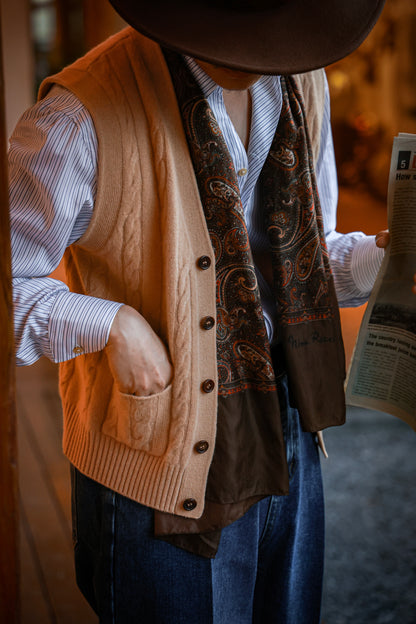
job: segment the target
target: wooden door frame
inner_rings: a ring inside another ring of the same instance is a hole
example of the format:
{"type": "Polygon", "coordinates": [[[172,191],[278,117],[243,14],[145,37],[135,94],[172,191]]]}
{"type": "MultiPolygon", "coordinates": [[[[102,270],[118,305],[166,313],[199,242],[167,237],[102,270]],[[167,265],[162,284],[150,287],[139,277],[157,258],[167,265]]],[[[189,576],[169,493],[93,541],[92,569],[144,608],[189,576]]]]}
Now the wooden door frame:
{"type": "Polygon", "coordinates": [[[3,59],[0,14],[0,285],[1,289],[0,302],[0,489],[1,497],[0,532],[0,620],[11,624],[17,624],[19,620],[19,545],[17,449],[16,434],[14,357],[14,342],[12,316],[10,233],[8,205],[8,185],[5,117],[3,59]]]}
{"type": "MultiPolygon", "coordinates": [[[[15,400],[15,365],[12,302],[10,236],[8,201],[7,147],[7,133],[5,127],[5,102],[4,98],[3,45],[1,33],[1,5],[0,7],[0,493],[1,497],[0,518],[0,621],[9,624],[18,624],[20,620],[19,595],[20,584],[19,565],[19,512],[16,417],[15,400]]],[[[83,0],[85,7],[85,18],[91,40],[86,42],[90,46],[122,27],[124,23],[109,5],[103,4],[101,0],[83,0]]]]}

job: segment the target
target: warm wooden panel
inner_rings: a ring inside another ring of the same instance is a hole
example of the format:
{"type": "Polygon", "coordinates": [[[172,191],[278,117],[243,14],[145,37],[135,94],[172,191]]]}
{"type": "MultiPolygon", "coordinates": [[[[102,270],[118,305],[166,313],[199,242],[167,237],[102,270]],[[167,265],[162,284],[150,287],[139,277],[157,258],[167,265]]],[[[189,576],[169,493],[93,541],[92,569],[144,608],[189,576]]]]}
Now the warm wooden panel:
{"type": "Polygon", "coordinates": [[[104,40],[121,29],[127,25],[111,6],[109,2],[103,3],[102,0],[83,0],[84,22],[84,29],[85,45],[88,50],[104,40]]]}
{"type": "Polygon", "coordinates": [[[32,531],[24,512],[24,507],[22,504],[21,509],[21,526],[20,543],[21,565],[21,576],[24,590],[20,607],[22,624],[35,621],[44,624],[55,624],[56,621],[53,614],[39,559],[37,554],[32,531]]]}
{"type": "Polygon", "coordinates": [[[70,488],[69,465],[61,450],[61,411],[57,388],[57,369],[49,361],[42,359],[33,366],[17,369],[17,409],[19,429],[18,441],[19,445],[20,484],[22,512],[21,533],[22,555],[25,551],[30,558],[29,562],[22,561],[21,597],[22,601],[22,624],[37,622],[59,624],[97,624],[97,619],[76,586],[73,562],[70,509],[70,488]]]}
{"type": "Polygon", "coordinates": [[[0,517],[0,615],[7,624],[14,624],[18,622],[18,547],[17,530],[18,526],[17,509],[16,433],[15,429],[13,356],[14,352],[12,326],[10,251],[9,223],[8,210],[8,192],[6,158],[6,146],[4,121],[3,72],[1,29],[0,22],[0,491],[2,507],[0,517]]]}

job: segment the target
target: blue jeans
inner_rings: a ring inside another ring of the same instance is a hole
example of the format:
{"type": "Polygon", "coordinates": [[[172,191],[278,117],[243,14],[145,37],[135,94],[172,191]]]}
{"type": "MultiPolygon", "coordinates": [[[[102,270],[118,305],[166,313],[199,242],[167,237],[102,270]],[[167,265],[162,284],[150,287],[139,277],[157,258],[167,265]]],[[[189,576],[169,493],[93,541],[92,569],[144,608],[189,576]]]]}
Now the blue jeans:
{"type": "Polygon", "coordinates": [[[288,496],[265,498],[255,505],[241,518],[223,530],[218,553],[214,559],[207,559],[187,552],[153,537],[153,511],[92,481],[73,468],[73,517],[76,573],[79,587],[100,618],[100,624],[252,624],[319,624],[322,585],[324,532],[322,484],[318,452],[313,434],[301,432],[297,411],[288,405],[286,384],[280,390],[280,399],[290,475],[290,492],[288,496]]]}

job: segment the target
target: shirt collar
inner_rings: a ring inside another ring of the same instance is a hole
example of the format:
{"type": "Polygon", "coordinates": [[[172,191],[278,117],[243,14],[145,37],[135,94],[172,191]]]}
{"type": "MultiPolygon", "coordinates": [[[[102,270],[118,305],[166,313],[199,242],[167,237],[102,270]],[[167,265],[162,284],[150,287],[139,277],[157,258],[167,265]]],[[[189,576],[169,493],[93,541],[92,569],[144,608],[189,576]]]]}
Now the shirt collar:
{"type": "Polygon", "coordinates": [[[192,57],[184,55],[184,59],[197,82],[201,89],[206,99],[216,90],[221,88],[198,64],[192,57]]]}
{"type": "MultiPolygon", "coordinates": [[[[206,99],[216,90],[223,90],[198,64],[193,57],[184,55],[183,57],[194,77],[198,83],[206,99]]],[[[276,89],[280,90],[280,77],[273,75],[262,75],[259,79],[251,88],[255,94],[256,89],[261,86],[271,89],[276,89]]]]}

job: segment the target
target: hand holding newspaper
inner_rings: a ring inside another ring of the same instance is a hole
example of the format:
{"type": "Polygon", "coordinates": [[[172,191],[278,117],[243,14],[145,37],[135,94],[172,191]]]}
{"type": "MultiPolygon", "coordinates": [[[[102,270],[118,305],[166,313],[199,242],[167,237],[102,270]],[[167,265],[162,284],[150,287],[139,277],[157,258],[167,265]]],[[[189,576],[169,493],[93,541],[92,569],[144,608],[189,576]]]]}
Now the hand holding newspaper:
{"type": "Polygon", "coordinates": [[[411,288],[416,267],[416,135],[402,133],[394,139],[389,177],[388,196],[388,220],[390,235],[390,243],[387,249],[360,327],[347,379],[346,396],[348,404],[369,408],[389,413],[404,420],[416,431],[416,297],[411,288]]]}

